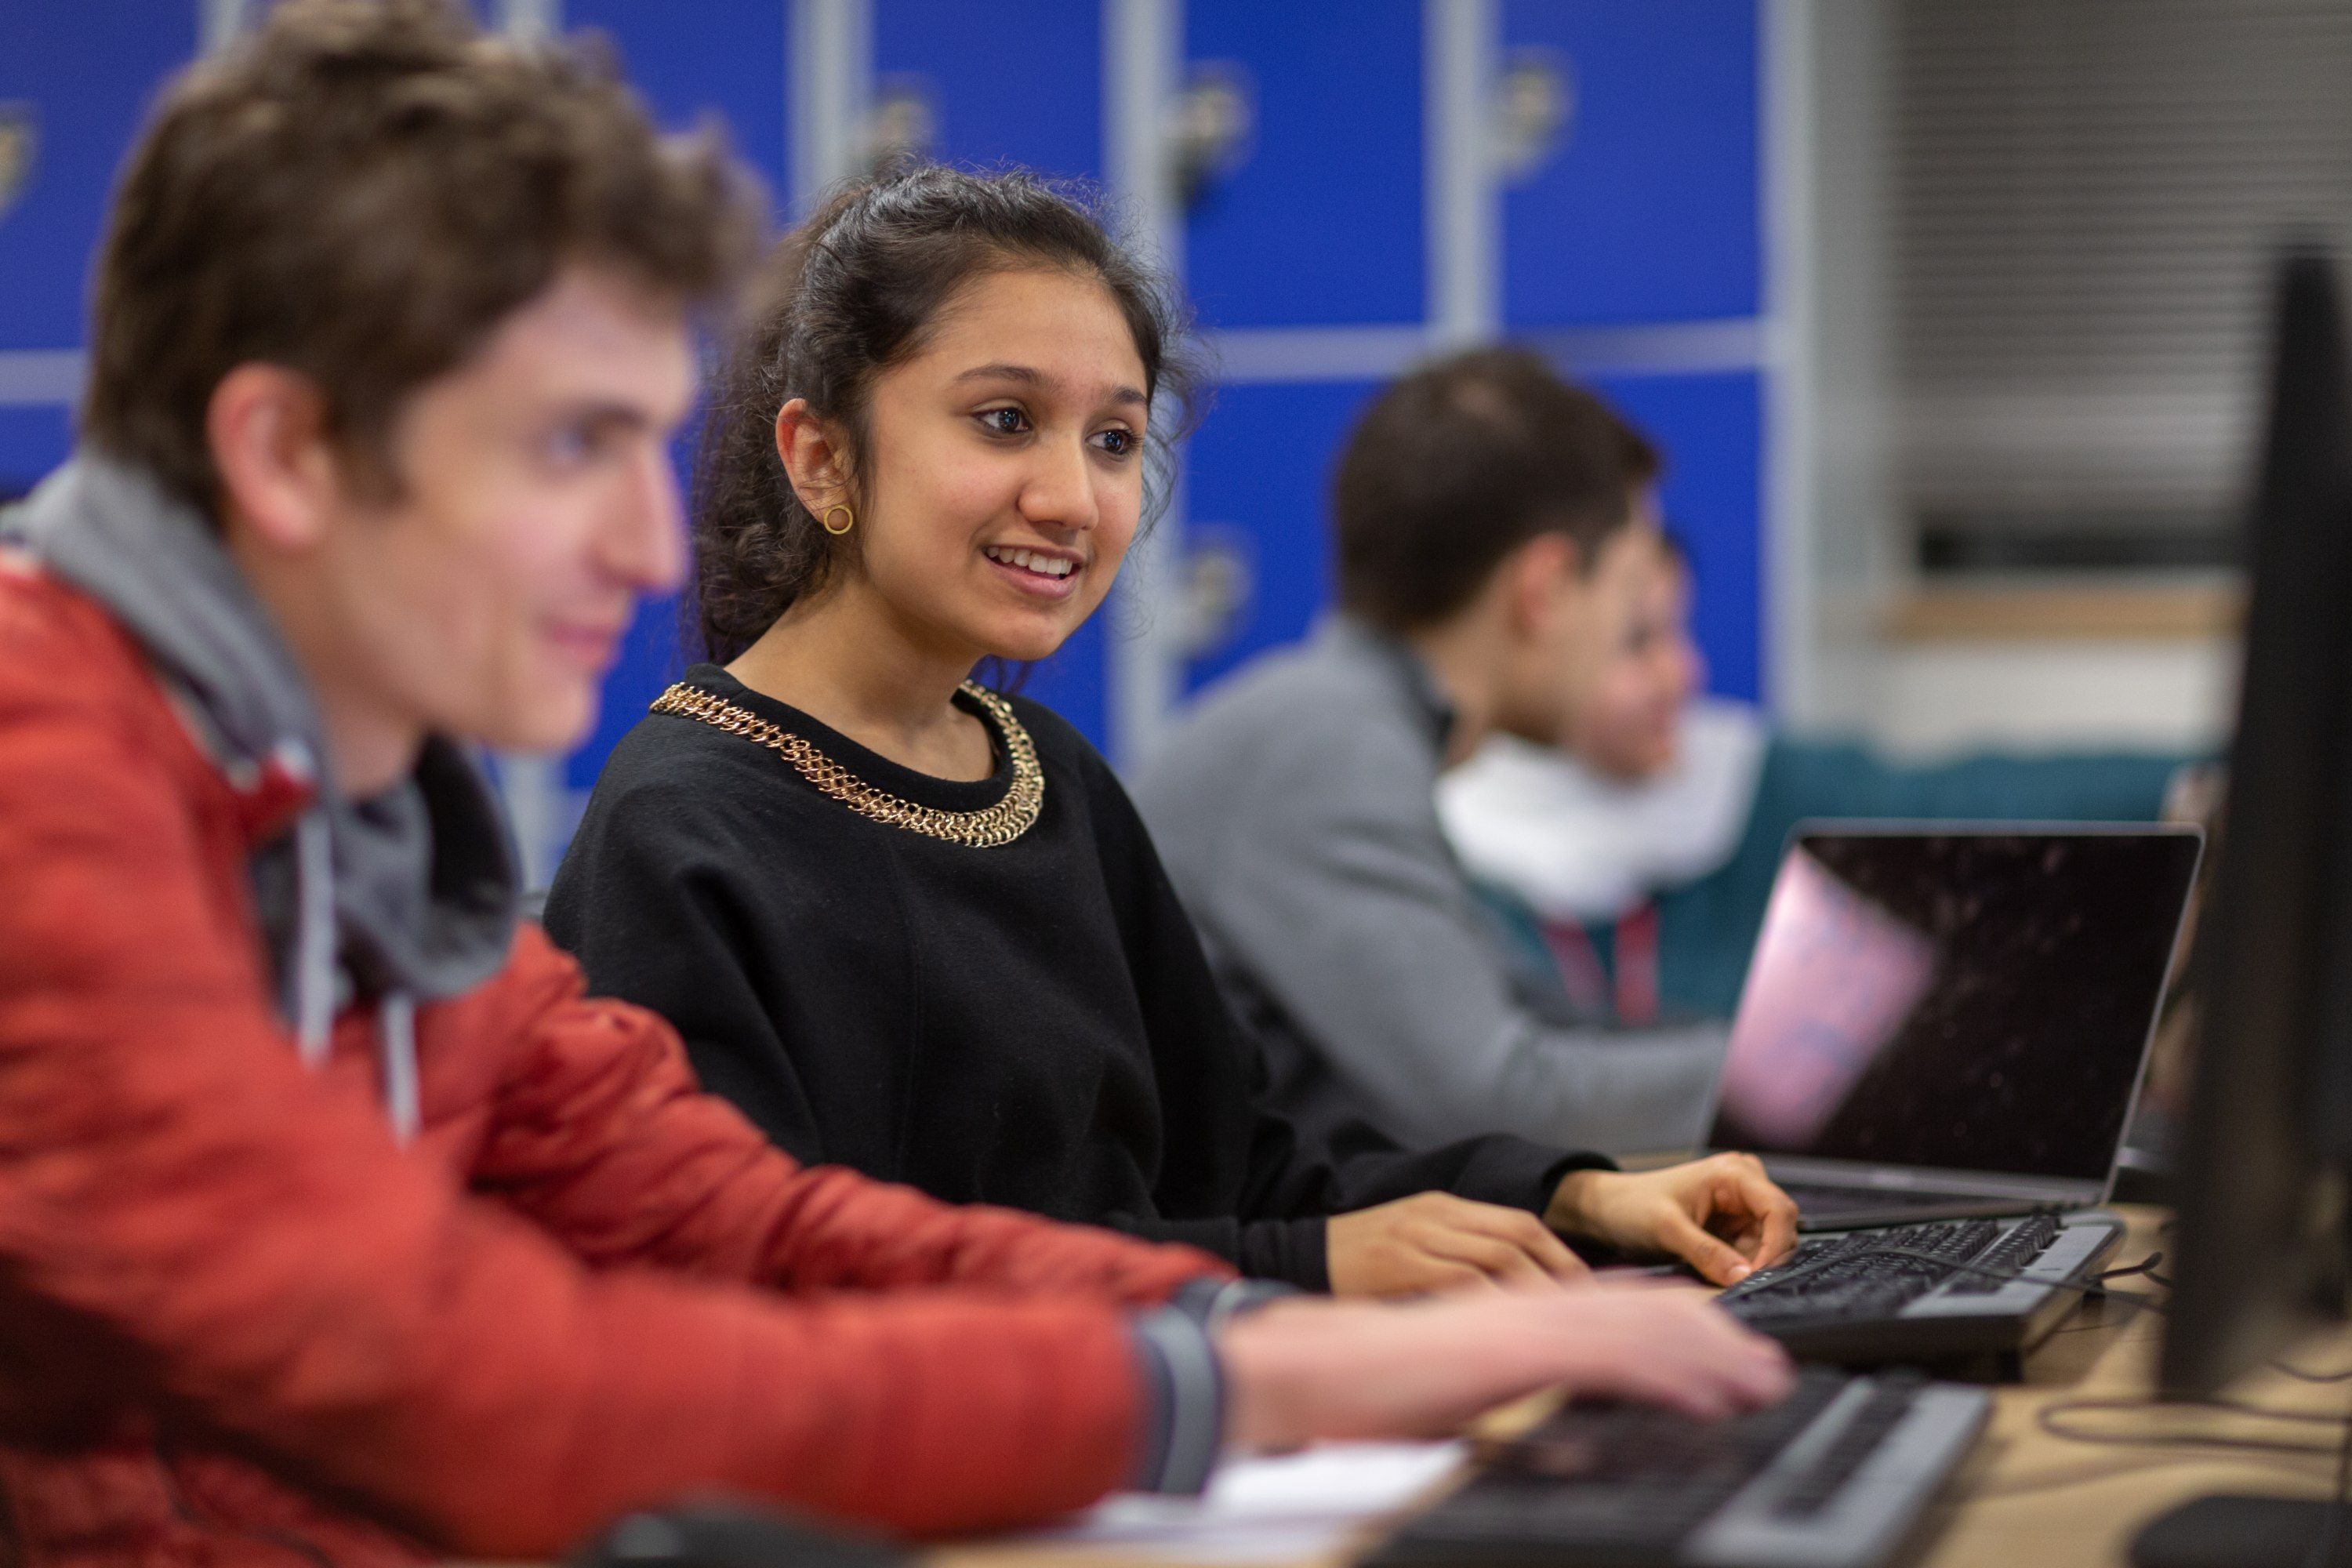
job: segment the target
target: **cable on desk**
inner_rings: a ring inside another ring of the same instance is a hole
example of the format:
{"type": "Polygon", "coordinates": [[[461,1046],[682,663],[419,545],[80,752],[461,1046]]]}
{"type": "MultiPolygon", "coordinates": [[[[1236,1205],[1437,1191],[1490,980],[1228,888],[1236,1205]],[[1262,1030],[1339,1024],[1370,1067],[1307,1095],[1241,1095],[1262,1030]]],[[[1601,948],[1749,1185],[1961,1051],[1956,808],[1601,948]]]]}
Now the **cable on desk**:
{"type": "Polygon", "coordinates": [[[2340,1444],[2296,1442],[2275,1438],[2188,1432],[2097,1433],[2069,1426],[2063,1418],[2076,1414],[2096,1412],[2145,1414],[2151,1411],[2200,1409],[2269,1420],[2339,1427],[2352,1437],[2352,1417],[2282,1410],[2218,1397],[2193,1401],[2163,1401],[2143,1398],[2093,1398],[2061,1401],[2042,1406],[2035,1413],[2036,1425],[2045,1435],[2064,1441],[2092,1446],[2149,1447],[2212,1448],[2337,1458],[2340,1470],[2352,1448],[2340,1444]]]}
{"type": "Polygon", "coordinates": [[[2090,1277],[2093,1282],[2101,1284],[2113,1279],[2144,1276],[2160,1287],[2169,1288],[2172,1283],[2170,1279],[2155,1272],[2157,1266],[2164,1260],[2164,1252],[2158,1250],[2152,1252],[2137,1263],[2107,1269],[2090,1277]]]}
{"type": "MultiPolygon", "coordinates": [[[[2091,1277],[2086,1294],[2119,1300],[2164,1315],[2169,1309],[2151,1299],[2130,1293],[2104,1289],[2106,1281],[2142,1275],[2159,1287],[2169,1290],[2175,1283],[2171,1278],[2156,1271],[2165,1256],[2160,1249],[2134,1264],[2105,1270],[2091,1277]]],[[[2352,1383],[2352,1369],[2323,1373],[2298,1367],[2282,1359],[2271,1358],[2266,1363],[2270,1368],[2302,1382],[2327,1384],[2352,1383]]]]}
{"type": "MultiPolygon", "coordinates": [[[[2113,1279],[2143,1276],[2159,1287],[2169,1290],[2175,1283],[2170,1277],[2157,1272],[2157,1266],[2164,1260],[2164,1253],[2158,1249],[2135,1264],[2105,1270],[2090,1278],[2095,1285],[2113,1279]]],[[[2332,1372],[2316,1372],[2296,1366],[2280,1358],[2272,1358],[2265,1363],[2272,1369],[2302,1382],[2327,1384],[2352,1383],[2352,1368],[2332,1372]]],[[[2122,1292],[2111,1292],[2120,1299],[2127,1300],[2143,1300],[2122,1292]]],[[[2149,1310],[2164,1312],[2167,1309],[2152,1301],[2147,1302],[2149,1310]]]]}
{"type": "MultiPolygon", "coordinates": [[[[2036,1409],[2036,1426],[2050,1437],[2088,1445],[2221,1449],[2336,1458],[2336,1485],[2322,1535],[2306,1562],[2306,1568],[2331,1568],[2352,1538],[2346,1527],[2352,1515],[2352,1414],[2326,1415],[2284,1410],[2217,1396],[2195,1401],[2160,1401],[2150,1399],[2084,1399],[2057,1402],[2036,1409]],[[2061,1419],[2071,1414],[2093,1411],[2145,1411],[2200,1407],[2247,1417],[2339,1427],[2343,1436],[2334,1445],[2189,1433],[2095,1434],[2068,1428],[2061,1419]]],[[[2167,1315],[2168,1307],[2146,1296],[2106,1289],[2108,1280],[2143,1275],[2159,1287],[2169,1289],[2173,1280],[2155,1271],[2164,1256],[2159,1249],[2134,1264],[2100,1272],[2081,1282],[2039,1279],[2032,1281],[2127,1304],[2135,1309],[2167,1315]]],[[[2147,1466],[2122,1466],[1986,1489],[1981,1495],[1999,1496],[2056,1489],[2131,1473],[2147,1466]]],[[[1911,1248],[1882,1247],[1878,1253],[1914,1258],[1968,1273],[2007,1281],[2032,1278],[2022,1270],[2000,1270],[1951,1260],[1911,1248]]],[[[2284,1373],[2311,1383],[2352,1383],[2352,1370],[2318,1374],[2273,1358],[2268,1364],[2284,1373]]]]}
{"type": "MultiPolygon", "coordinates": [[[[2160,1452],[2135,1456],[2118,1462],[2097,1463],[2088,1467],[2023,1476],[2009,1481],[1990,1481],[1970,1489],[1969,1499],[2004,1498],[2064,1489],[2113,1479],[2136,1476],[2171,1466],[2197,1462],[2197,1456],[2183,1452],[2160,1452]]],[[[2307,1450],[2312,1458],[2325,1458],[2335,1451],[2321,1445],[2312,1445],[2307,1450]]]]}
{"type": "MultiPolygon", "coordinates": [[[[2096,1396],[2060,1401],[2042,1407],[2046,1411],[2081,1411],[2210,1410],[2231,1415],[2340,1429],[2352,1427],[2352,1415],[2289,1410],[2220,1395],[2197,1398],[2111,1397],[2096,1396]]],[[[2336,1450],[2333,1445],[2326,1445],[2320,1450],[2334,1456],[2336,1450]]],[[[2104,1440],[2086,1436],[2076,1440],[2094,1442],[2104,1440]]]]}

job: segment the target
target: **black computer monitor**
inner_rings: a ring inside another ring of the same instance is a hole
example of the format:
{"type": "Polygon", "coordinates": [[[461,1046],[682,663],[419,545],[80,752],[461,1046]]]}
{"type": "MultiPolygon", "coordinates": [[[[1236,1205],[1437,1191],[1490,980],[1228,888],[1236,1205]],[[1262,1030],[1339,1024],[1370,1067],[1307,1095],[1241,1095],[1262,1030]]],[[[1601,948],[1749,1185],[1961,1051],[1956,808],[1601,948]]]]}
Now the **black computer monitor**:
{"type": "MultiPolygon", "coordinates": [[[[2176,1278],[2159,1369],[2160,1390],[2178,1398],[2211,1394],[2319,1324],[2344,1318],[2352,1168],[2352,353],[2336,268],[2322,252],[2300,248],[2283,263],[2273,321],[2269,407],[2250,535],[2251,579],[2239,717],[2213,884],[2196,963],[2203,1011],[2179,1152],[2176,1278]]],[[[2197,1540],[2231,1542],[2229,1560],[2265,1561],[2265,1539],[2294,1562],[2322,1527],[2324,1504],[2209,1497],[2157,1522],[2134,1547],[2136,1563],[2178,1563],[2197,1540]]]]}

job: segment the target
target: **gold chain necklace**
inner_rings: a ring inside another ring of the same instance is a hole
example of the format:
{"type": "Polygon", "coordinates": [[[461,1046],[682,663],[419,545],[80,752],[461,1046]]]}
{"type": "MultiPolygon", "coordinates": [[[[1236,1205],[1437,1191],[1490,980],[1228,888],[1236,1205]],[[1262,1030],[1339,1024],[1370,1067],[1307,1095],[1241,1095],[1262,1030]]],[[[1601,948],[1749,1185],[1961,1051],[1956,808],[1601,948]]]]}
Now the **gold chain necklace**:
{"type": "Polygon", "coordinates": [[[986,809],[951,812],[907,801],[867,784],[811,742],[719,697],[683,682],[671,685],[651,706],[650,711],[690,717],[775,751],[816,789],[870,819],[967,847],[992,847],[1013,842],[1034,824],[1043,807],[1045,780],[1033,741],[1006,701],[994,693],[967,680],[960,689],[982,706],[1003,736],[1013,767],[1013,783],[1003,798],[986,809]]]}

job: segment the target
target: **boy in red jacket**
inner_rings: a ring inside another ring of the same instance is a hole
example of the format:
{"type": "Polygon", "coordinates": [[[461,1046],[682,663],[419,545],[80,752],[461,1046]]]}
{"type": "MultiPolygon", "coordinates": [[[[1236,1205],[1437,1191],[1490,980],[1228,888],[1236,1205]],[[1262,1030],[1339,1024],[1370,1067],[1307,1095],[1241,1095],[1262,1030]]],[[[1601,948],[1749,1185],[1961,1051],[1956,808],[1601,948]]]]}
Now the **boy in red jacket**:
{"type": "Polygon", "coordinates": [[[713,1487],[929,1533],[1005,1524],[1074,1508],[1117,1486],[1196,1487],[1219,1447],[1430,1430],[1552,1381],[1720,1411],[1775,1395],[1787,1376],[1777,1353],[1688,1294],[1593,1286],[1388,1309],[1288,1302],[1241,1316],[1221,1265],[1199,1254],[923,1198],[834,1169],[800,1169],[691,1079],[669,1028],[636,1009],[583,999],[573,966],[515,915],[515,882],[493,807],[461,744],[552,749],[576,739],[636,597],[676,583],[682,548],[667,445],[694,384],[688,316],[729,285],[748,237],[730,166],[713,149],[658,142],[624,90],[572,58],[491,43],[436,0],[287,0],[258,36],[175,85],[126,172],[100,261],[83,449],[6,522],[0,598],[0,1471],[11,1554],[32,1564],[552,1554],[623,1510],[713,1487]]]}

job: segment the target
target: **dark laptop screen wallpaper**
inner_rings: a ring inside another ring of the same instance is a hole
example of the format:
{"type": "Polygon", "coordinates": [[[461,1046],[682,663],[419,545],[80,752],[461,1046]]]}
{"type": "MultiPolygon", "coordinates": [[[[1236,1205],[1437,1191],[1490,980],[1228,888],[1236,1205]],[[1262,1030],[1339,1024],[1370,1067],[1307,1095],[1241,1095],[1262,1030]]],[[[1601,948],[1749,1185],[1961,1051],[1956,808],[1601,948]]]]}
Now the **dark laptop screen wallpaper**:
{"type": "Polygon", "coordinates": [[[1970,833],[1803,835],[1783,858],[1735,1025],[1710,1144],[1782,1155],[2104,1181],[2128,1109],[2200,847],[2193,834],[1970,833]]]}

